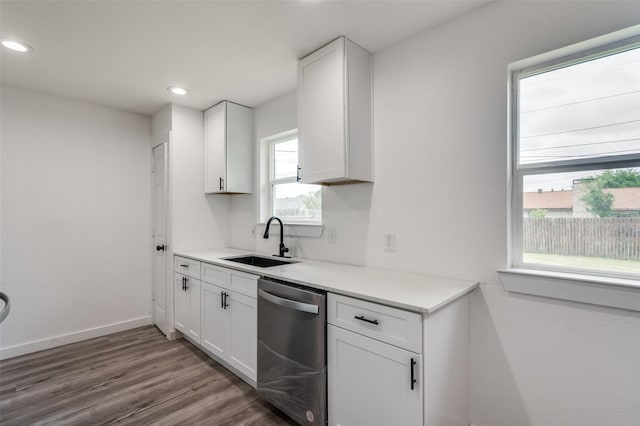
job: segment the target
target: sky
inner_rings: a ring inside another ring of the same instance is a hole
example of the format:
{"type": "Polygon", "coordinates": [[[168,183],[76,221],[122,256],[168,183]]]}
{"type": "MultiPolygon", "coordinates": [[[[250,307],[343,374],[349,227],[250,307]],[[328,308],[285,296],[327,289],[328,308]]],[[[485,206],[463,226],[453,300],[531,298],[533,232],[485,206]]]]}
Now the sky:
{"type": "MultiPolygon", "coordinates": [[[[640,47],[635,49],[520,79],[519,119],[520,129],[520,164],[529,164],[606,155],[621,155],[640,152],[640,47]]],[[[530,176],[526,179],[524,191],[571,189],[573,179],[597,175],[602,171],[588,171],[583,172],[530,176]]]]}
{"type": "MultiPolygon", "coordinates": [[[[275,144],[274,152],[276,167],[274,171],[274,176],[276,179],[286,177],[291,177],[296,176],[297,172],[298,158],[298,138],[275,144]]],[[[284,184],[279,186],[276,195],[277,198],[291,198],[299,195],[306,194],[316,191],[319,187],[317,185],[299,184],[292,183],[290,184],[284,184]]]]}

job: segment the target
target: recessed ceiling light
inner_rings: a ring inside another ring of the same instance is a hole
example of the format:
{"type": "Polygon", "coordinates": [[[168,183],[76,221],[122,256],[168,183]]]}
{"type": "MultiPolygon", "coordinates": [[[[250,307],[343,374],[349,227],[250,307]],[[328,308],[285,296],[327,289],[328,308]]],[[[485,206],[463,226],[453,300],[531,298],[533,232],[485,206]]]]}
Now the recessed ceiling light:
{"type": "Polygon", "coordinates": [[[21,53],[29,53],[33,51],[33,48],[27,44],[16,40],[6,39],[1,40],[1,45],[13,51],[21,53]]]}
{"type": "Polygon", "coordinates": [[[186,95],[188,92],[189,91],[185,88],[177,86],[170,86],[166,89],[169,91],[174,94],[179,95],[186,95]]]}

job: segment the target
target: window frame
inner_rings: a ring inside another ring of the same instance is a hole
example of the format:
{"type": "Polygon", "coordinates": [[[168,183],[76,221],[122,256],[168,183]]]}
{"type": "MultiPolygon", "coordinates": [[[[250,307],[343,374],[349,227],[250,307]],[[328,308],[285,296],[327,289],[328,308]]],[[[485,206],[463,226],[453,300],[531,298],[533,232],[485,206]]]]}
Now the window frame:
{"type": "MultiPolygon", "coordinates": [[[[291,183],[300,183],[299,172],[299,157],[296,175],[280,178],[275,178],[275,145],[293,140],[298,140],[298,156],[300,151],[298,135],[297,129],[293,129],[264,139],[266,151],[266,167],[267,169],[266,180],[267,204],[266,202],[267,214],[267,218],[275,215],[274,206],[275,208],[275,189],[276,185],[291,183]]],[[[284,224],[289,225],[318,226],[322,226],[322,215],[320,220],[308,220],[300,219],[294,220],[282,218],[284,224]]]]}
{"type": "Polygon", "coordinates": [[[587,42],[555,52],[554,59],[541,58],[532,58],[509,67],[510,76],[508,133],[510,155],[509,160],[510,193],[509,220],[510,235],[508,251],[509,255],[508,263],[512,271],[532,270],[533,273],[551,272],[561,276],[576,274],[585,277],[609,279],[636,280],[640,278],[639,274],[556,266],[523,262],[523,182],[525,177],[532,175],[636,167],[640,166],[640,153],[627,154],[565,160],[549,160],[544,162],[519,164],[520,154],[519,119],[520,79],[547,72],[633,49],[640,48],[640,36],[636,27],[636,35],[621,37],[614,41],[609,39],[617,33],[603,37],[599,44],[593,44],[593,41],[587,42]],[[590,42],[591,46],[579,47],[590,42]],[[567,53],[567,49],[574,51],[567,53]]]}

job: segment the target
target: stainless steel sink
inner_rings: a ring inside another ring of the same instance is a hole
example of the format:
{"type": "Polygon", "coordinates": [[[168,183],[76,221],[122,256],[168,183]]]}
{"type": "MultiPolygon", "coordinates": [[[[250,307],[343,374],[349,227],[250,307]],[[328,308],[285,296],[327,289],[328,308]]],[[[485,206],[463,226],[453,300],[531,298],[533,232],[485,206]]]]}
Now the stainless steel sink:
{"type": "Polygon", "coordinates": [[[263,268],[284,265],[298,262],[291,260],[284,260],[280,258],[274,258],[251,255],[244,255],[240,256],[225,258],[223,260],[240,263],[263,268]]]}

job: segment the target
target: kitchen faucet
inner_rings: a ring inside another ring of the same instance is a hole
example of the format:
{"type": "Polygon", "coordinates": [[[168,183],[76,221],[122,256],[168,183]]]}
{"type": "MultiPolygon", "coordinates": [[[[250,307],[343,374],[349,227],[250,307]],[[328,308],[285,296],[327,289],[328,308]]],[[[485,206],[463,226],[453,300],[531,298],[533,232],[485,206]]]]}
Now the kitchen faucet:
{"type": "Polygon", "coordinates": [[[273,220],[277,220],[280,225],[280,235],[279,254],[273,256],[284,257],[292,257],[290,256],[285,256],[284,253],[289,252],[289,248],[286,247],[283,242],[284,228],[282,221],[277,216],[273,216],[267,221],[265,231],[263,236],[264,240],[269,238],[269,233],[270,225],[273,220]]]}

